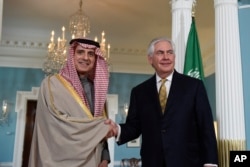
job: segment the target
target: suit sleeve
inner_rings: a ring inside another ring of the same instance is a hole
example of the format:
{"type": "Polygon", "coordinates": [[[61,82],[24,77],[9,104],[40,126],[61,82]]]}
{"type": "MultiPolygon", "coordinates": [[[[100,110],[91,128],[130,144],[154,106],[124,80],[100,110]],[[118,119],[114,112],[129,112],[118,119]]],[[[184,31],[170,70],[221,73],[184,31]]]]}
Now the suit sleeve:
{"type": "Polygon", "coordinates": [[[218,157],[217,144],[214,127],[213,121],[213,117],[211,109],[205,88],[203,82],[200,82],[200,84],[198,84],[198,88],[196,102],[196,109],[199,127],[200,136],[202,143],[202,152],[205,163],[212,164],[218,164],[218,157]]]}
{"type": "Polygon", "coordinates": [[[138,115],[136,99],[136,93],[135,89],[132,89],[130,99],[130,103],[128,113],[125,124],[120,124],[121,130],[120,140],[118,141],[118,145],[120,145],[132,140],[133,140],[139,137],[140,133],[141,133],[140,128],[140,121],[138,115]]]}

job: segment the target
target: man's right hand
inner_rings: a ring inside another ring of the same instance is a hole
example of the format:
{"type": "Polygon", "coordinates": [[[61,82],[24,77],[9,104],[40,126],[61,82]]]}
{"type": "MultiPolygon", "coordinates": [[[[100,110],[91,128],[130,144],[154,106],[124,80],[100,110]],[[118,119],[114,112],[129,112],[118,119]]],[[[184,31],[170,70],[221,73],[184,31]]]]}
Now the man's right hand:
{"type": "Polygon", "coordinates": [[[116,137],[118,134],[118,126],[113,120],[109,119],[105,120],[104,124],[105,122],[105,124],[110,126],[109,132],[107,133],[106,138],[116,137]]]}

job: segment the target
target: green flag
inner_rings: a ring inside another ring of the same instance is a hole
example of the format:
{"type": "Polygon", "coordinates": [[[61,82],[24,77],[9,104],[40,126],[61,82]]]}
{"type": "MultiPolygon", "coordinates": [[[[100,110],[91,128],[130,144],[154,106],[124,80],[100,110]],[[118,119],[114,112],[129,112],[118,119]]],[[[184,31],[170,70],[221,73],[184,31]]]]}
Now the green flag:
{"type": "Polygon", "coordinates": [[[187,43],[185,56],[184,71],[183,73],[192,77],[200,79],[203,81],[204,81],[204,76],[202,60],[199,43],[198,37],[196,29],[195,21],[194,17],[192,17],[192,21],[188,38],[187,43]]]}

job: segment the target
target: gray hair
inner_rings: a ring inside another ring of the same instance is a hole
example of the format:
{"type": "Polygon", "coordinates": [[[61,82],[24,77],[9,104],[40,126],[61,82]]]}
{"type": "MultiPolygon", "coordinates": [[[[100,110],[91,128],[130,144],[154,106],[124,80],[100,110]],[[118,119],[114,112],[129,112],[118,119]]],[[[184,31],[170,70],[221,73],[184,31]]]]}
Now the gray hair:
{"type": "Polygon", "coordinates": [[[148,56],[152,56],[154,52],[155,47],[154,49],[156,43],[163,41],[165,41],[169,43],[170,43],[173,48],[173,49],[175,53],[175,47],[174,43],[171,39],[164,37],[158,37],[160,38],[156,38],[151,41],[148,46],[147,54],[148,56]]]}

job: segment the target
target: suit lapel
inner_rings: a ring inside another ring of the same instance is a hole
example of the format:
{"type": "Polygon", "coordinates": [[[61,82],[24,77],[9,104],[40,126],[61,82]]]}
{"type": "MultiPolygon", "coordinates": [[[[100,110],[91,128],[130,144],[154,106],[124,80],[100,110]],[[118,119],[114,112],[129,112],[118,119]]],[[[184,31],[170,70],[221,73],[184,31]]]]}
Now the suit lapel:
{"type": "Polygon", "coordinates": [[[156,106],[157,112],[158,113],[161,115],[162,115],[162,113],[159,99],[157,87],[156,82],[156,75],[155,75],[149,79],[148,86],[147,90],[149,91],[148,95],[151,100],[150,101],[156,106]]]}
{"type": "MultiPolygon", "coordinates": [[[[169,112],[173,112],[175,110],[171,110],[172,107],[174,107],[175,99],[182,93],[178,91],[180,91],[183,89],[179,89],[183,86],[184,83],[181,82],[180,79],[182,76],[176,71],[174,71],[171,85],[168,97],[165,112],[164,116],[165,115],[169,114],[169,112]]],[[[148,90],[148,95],[150,99],[150,100],[155,106],[158,114],[162,116],[161,106],[160,105],[157,88],[156,83],[156,75],[155,75],[149,79],[147,83],[147,89],[145,90],[148,90]]]]}
{"type": "Polygon", "coordinates": [[[165,113],[167,113],[171,111],[172,111],[174,110],[170,110],[172,106],[173,108],[176,97],[178,97],[180,93],[178,93],[180,89],[178,88],[181,86],[182,82],[179,81],[181,76],[178,72],[174,71],[171,85],[167,101],[165,113]]]}

